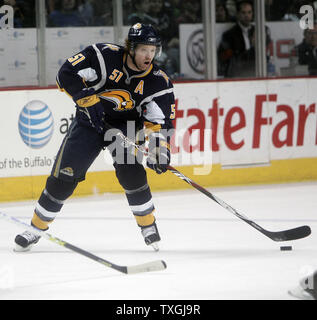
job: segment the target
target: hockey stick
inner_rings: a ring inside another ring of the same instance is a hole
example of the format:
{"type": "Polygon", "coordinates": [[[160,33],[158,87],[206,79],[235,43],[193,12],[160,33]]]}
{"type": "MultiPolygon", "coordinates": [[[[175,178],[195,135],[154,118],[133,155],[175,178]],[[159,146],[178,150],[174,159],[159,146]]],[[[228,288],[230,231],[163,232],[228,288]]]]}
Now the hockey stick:
{"type": "Polygon", "coordinates": [[[1,218],[9,222],[24,228],[30,232],[46,239],[57,244],[73,251],[97,262],[105,266],[126,274],[132,274],[163,270],[167,267],[165,261],[161,260],[152,261],[147,263],[130,266],[121,266],[113,263],[97,256],[91,253],[73,245],[66,241],[58,238],[46,232],[37,229],[25,223],[14,217],[8,215],[0,211],[0,218],[1,218]]]}
{"type": "Polygon", "coordinates": [[[259,231],[271,239],[275,241],[286,241],[300,239],[306,237],[311,234],[311,230],[309,226],[301,226],[296,228],[280,231],[269,231],[265,229],[248,218],[240,213],[235,209],[231,206],[201,186],[196,183],[192,180],[184,175],[173,167],[168,165],[168,169],[177,176],[196,189],[201,192],[224,208],[259,231]]]}
{"type": "MultiPolygon", "coordinates": [[[[310,227],[306,225],[291,229],[280,231],[269,231],[265,229],[248,218],[240,213],[235,209],[213,194],[201,186],[196,183],[191,179],[187,177],[173,167],[169,165],[167,169],[193,187],[197,190],[204,194],[211,199],[230,212],[256,229],[269,238],[274,241],[286,241],[300,239],[308,236],[312,233],[310,227]]],[[[142,152],[145,156],[149,156],[149,152],[142,146],[135,143],[119,131],[116,135],[122,139],[126,145],[130,145],[134,147],[138,150],[142,152]]],[[[111,125],[106,124],[107,129],[112,129],[111,125]]]]}

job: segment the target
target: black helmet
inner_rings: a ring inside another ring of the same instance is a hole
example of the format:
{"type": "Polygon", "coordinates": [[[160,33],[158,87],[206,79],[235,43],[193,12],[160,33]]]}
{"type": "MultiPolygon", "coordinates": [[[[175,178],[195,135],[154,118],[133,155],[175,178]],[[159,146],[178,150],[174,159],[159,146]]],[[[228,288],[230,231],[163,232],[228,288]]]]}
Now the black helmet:
{"type": "Polygon", "coordinates": [[[158,33],[154,28],[152,25],[148,24],[136,23],[129,29],[128,38],[131,47],[131,51],[135,49],[137,44],[140,44],[153,45],[157,47],[157,51],[156,56],[160,56],[162,48],[161,45],[161,39],[158,33]]]}

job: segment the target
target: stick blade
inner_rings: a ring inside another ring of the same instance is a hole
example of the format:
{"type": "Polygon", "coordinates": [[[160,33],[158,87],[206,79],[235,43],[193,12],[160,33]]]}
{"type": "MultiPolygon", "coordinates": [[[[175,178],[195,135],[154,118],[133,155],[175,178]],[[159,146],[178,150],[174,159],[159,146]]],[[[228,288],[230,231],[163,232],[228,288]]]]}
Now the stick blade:
{"type": "Polygon", "coordinates": [[[286,241],[299,239],[304,238],[310,235],[311,233],[311,229],[310,227],[305,225],[306,226],[301,226],[296,228],[278,232],[270,232],[270,234],[269,236],[275,241],[286,241]]]}
{"type": "Polygon", "coordinates": [[[166,269],[167,265],[166,264],[163,260],[157,260],[155,261],[154,261],[146,263],[127,267],[127,274],[131,274],[142,273],[147,272],[158,271],[166,269]]]}

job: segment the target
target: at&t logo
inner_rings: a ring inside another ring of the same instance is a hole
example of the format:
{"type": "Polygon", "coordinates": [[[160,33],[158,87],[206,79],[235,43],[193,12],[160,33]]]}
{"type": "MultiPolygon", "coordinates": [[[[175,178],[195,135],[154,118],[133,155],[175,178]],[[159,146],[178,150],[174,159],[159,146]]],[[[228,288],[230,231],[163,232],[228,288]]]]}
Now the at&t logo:
{"type": "Polygon", "coordinates": [[[44,147],[50,140],[53,134],[54,128],[54,122],[52,114],[50,110],[47,105],[43,102],[38,100],[32,100],[24,106],[20,114],[19,118],[19,122],[18,126],[20,135],[24,143],[28,146],[32,148],[37,149],[44,147]]]}

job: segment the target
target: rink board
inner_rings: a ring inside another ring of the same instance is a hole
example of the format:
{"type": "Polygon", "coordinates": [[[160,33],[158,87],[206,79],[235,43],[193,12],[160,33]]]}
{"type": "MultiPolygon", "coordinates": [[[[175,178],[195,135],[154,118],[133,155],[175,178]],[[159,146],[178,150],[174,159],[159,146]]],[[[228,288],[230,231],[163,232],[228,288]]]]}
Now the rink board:
{"type": "MultiPolygon", "coordinates": [[[[176,133],[171,141],[172,153],[172,165],[203,186],[215,186],[317,180],[317,127],[316,94],[317,79],[311,78],[278,79],[269,80],[204,82],[175,84],[175,121],[176,133]]],[[[37,198],[44,186],[46,178],[50,171],[56,154],[74,115],[74,104],[68,96],[53,88],[46,89],[0,90],[1,107],[6,109],[5,117],[1,117],[0,122],[1,139],[0,144],[0,201],[7,201],[37,198]],[[36,126],[31,126],[43,119],[42,135],[38,139],[36,126]],[[33,137],[38,146],[30,145],[33,137]]],[[[86,181],[80,184],[74,195],[100,194],[110,192],[122,192],[121,186],[117,183],[110,155],[106,151],[101,153],[89,170],[86,181]]],[[[172,174],[159,175],[149,172],[149,180],[153,190],[188,188],[186,184],[172,174]]]]}
{"type": "MultiPolygon", "coordinates": [[[[212,172],[208,175],[201,175],[197,176],[193,175],[194,168],[189,166],[178,167],[178,170],[198,183],[205,187],[253,184],[276,183],[317,180],[317,173],[316,158],[309,159],[277,160],[271,162],[271,166],[224,169],[218,164],[212,166],[212,172]]],[[[37,199],[40,195],[45,185],[47,176],[43,176],[0,178],[1,201],[15,201],[27,199],[37,199]]],[[[87,172],[86,181],[80,183],[74,193],[74,196],[80,196],[109,193],[114,192],[123,192],[122,188],[117,181],[114,171],[87,172]]],[[[172,173],[168,173],[159,176],[147,169],[149,183],[153,191],[180,189],[187,189],[191,187],[172,173]]]]}

